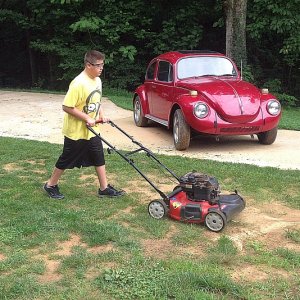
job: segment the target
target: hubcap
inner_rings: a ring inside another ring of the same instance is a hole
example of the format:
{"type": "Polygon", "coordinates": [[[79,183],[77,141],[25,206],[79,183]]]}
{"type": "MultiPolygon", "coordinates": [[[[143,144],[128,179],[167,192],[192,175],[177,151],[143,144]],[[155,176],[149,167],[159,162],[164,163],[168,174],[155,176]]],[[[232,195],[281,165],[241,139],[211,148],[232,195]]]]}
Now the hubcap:
{"type": "Polygon", "coordinates": [[[154,201],[149,204],[148,212],[149,211],[150,216],[156,219],[161,219],[165,214],[165,210],[163,204],[158,201],[154,201]]]}
{"type": "Polygon", "coordinates": [[[135,122],[138,122],[140,118],[141,112],[141,108],[140,103],[137,99],[137,101],[135,101],[135,105],[134,114],[135,122]]]}
{"type": "Polygon", "coordinates": [[[177,117],[175,114],[173,126],[173,132],[174,140],[177,144],[178,143],[179,137],[179,122],[177,117]]]}
{"type": "Polygon", "coordinates": [[[224,224],[224,221],[221,215],[215,212],[212,212],[208,213],[205,219],[206,224],[209,229],[213,231],[219,231],[223,228],[224,224]]]}

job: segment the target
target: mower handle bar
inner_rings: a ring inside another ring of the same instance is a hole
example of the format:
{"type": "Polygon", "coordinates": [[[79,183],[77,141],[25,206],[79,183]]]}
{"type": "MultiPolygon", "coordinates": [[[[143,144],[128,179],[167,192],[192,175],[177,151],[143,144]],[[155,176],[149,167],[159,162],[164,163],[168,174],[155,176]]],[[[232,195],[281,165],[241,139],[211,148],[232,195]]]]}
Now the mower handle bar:
{"type": "Polygon", "coordinates": [[[113,122],[111,121],[109,121],[109,122],[111,126],[116,128],[125,135],[135,144],[140,147],[140,148],[131,152],[128,152],[127,155],[128,156],[137,152],[142,151],[146,152],[148,156],[155,160],[155,161],[165,169],[179,182],[179,177],[170,169],[166,166],[156,157],[152,151],[144,146],[139,142],[135,140],[132,136],[129,135],[122,129],[113,122]]]}
{"type": "MultiPolygon", "coordinates": [[[[168,196],[156,187],[146,175],[141,172],[138,167],[134,164],[133,160],[128,158],[127,156],[140,151],[145,151],[147,155],[154,159],[161,166],[165,169],[174,177],[179,181],[179,179],[177,175],[158,160],[152,152],[134,139],[112,121],[108,121],[108,122],[111,126],[116,128],[129,138],[134,143],[140,147],[139,149],[129,152],[126,154],[122,153],[118,150],[98,133],[90,126],[87,125],[88,130],[89,130],[102,140],[102,141],[112,149],[126,161],[152,186],[159,194],[163,199],[168,200],[169,198],[168,196]]],[[[98,121],[95,123],[103,123],[102,121],[98,121]]]]}

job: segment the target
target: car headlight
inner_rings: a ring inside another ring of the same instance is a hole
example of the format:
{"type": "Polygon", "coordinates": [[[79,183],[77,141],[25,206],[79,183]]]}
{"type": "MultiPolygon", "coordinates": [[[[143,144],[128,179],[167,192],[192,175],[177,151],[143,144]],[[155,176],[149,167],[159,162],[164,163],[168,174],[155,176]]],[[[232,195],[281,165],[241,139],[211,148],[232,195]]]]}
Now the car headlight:
{"type": "Polygon", "coordinates": [[[279,102],[277,100],[273,99],[271,100],[267,103],[267,109],[269,113],[270,114],[274,116],[279,114],[281,110],[281,106],[279,102]]]}
{"type": "Polygon", "coordinates": [[[209,111],[208,107],[205,103],[201,102],[199,102],[194,105],[194,115],[199,118],[201,119],[206,117],[207,116],[209,111]]]}

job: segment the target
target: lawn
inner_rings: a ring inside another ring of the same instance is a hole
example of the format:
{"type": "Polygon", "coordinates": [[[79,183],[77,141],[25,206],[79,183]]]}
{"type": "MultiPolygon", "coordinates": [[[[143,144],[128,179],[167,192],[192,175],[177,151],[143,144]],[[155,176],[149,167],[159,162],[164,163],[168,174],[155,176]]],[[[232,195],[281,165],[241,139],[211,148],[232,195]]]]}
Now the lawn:
{"type": "MultiPolygon", "coordinates": [[[[167,156],[157,156],[180,176],[193,169],[217,176],[223,192],[237,189],[247,201],[247,208],[220,233],[212,233],[203,226],[181,223],[166,218],[159,221],[152,219],[147,213],[148,202],[159,197],[134,169],[116,154],[106,155],[109,181],[127,192],[126,196],[116,199],[98,199],[97,194],[97,179],[92,168],[67,171],[61,181],[61,190],[67,197],[62,201],[49,200],[42,190],[43,183],[48,179],[62,146],[43,142],[0,137],[0,164],[1,223],[0,230],[0,299],[196,299],[299,299],[300,245],[300,171],[295,171],[167,156]]],[[[157,169],[157,165],[142,154],[137,154],[133,159],[163,191],[170,192],[176,184],[157,169]]]]}

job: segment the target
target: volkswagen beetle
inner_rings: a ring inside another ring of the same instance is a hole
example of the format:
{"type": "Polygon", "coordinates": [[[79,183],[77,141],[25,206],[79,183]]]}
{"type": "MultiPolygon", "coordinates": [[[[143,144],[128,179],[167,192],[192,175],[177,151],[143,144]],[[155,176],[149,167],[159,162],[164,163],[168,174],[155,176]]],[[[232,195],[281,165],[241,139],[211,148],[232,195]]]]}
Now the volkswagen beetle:
{"type": "Polygon", "coordinates": [[[140,127],[147,126],[149,120],[162,124],[173,131],[174,146],[178,150],[184,150],[188,148],[192,134],[207,134],[216,136],[231,135],[257,135],[259,143],[269,145],[275,141],[277,134],[277,128],[281,115],[281,106],[279,101],[265,89],[259,89],[252,84],[243,80],[234,62],[223,54],[211,51],[187,50],[167,52],[158,56],[151,61],[146,71],[145,80],[135,91],[133,99],[134,119],[135,124],[140,127]]]}

